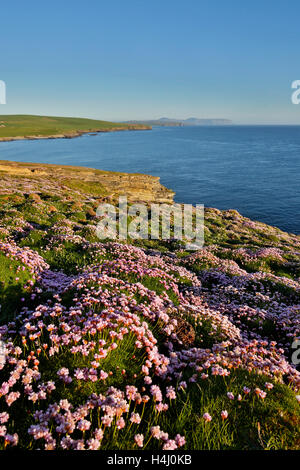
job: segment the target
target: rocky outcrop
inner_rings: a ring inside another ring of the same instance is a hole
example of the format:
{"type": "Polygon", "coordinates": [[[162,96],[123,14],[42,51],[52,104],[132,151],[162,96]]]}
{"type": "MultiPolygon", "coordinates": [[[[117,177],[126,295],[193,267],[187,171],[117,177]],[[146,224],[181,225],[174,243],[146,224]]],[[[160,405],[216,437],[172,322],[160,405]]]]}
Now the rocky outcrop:
{"type": "Polygon", "coordinates": [[[120,195],[127,196],[129,202],[136,202],[138,201],[162,203],[173,203],[173,198],[175,193],[160,184],[160,178],[148,175],[111,172],[81,167],[16,162],[0,161],[0,193],[5,193],[13,189],[22,192],[33,192],[49,190],[59,194],[68,191],[96,197],[107,201],[114,200],[120,195]]]}
{"type": "Polygon", "coordinates": [[[117,197],[120,195],[126,195],[130,201],[142,201],[146,202],[169,203],[173,203],[173,197],[175,193],[160,184],[160,178],[148,175],[138,174],[115,174],[112,173],[99,176],[101,182],[107,189],[109,194],[113,197],[117,197]]]}

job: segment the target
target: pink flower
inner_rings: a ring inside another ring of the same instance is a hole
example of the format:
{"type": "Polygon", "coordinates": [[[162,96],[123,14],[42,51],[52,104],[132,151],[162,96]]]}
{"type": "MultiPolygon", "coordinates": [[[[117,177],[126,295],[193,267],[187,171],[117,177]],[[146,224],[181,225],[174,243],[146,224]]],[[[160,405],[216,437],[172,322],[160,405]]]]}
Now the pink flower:
{"type": "Polygon", "coordinates": [[[16,433],[12,435],[8,434],[6,434],[5,439],[5,443],[8,444],[13,445],[11,446],[16,446],[18,442],[18,436],[16,433]]]}
{"type": "Polygon", "coordinates": [[[227,419],[228,415],[228,414],[227,410],[222,410],[221,412],[221,416],[222,420],[223,420],[227,419]]]}
{"type": "Polygon", "coordinates": [[[0,397],[7,394],[9,390],[9,384],[7,382],[3,382],[0,389],[0,397]]]}
{"type": "Polygon", "coordinates": [[[98,450],[100,446],[100,441],[96,439],[92,438],[87,441],[88,446],[88,450],[98,450]]]}
{"type": "Polygon", "coordinates": [[[123,417],[119,418],[116,422],[117,429],[121,430],[122,429],[125,427],[125,422],[123,418],[121,418],[123,417]]]}
{"type": "Polygon", "coordinates": [[[140,415],[137,413],[132,413],[130,419],[131,422],[136,424],[140,424],[141,420],[140,415]]]}
{"type": "Polygon", "coordinates": [[[163,450],[173,450],[177,449],[177,445],[175,441],[176,440],[167,440],[167,441],[163,446],[163,450]]]}
{"type": "Polygon", "coordinates": [[[265,398],[267,394],[264,391],[257,387],[254,391],[257,396],[263,399],[265,398]]]}
{"type": "Polygon", "coordinates": [[[160,439],[160,432],[161,434],[160,426],[152,426],[150,430],[152,437],[157,438],[155,439],[160,439]]]}
{"type": "Polygon", "coordinates": [[[60,399],[59,405],[61,409],[68,411],[70,409],[72,405],[69,403],[67,399],[62,399],[61,401],[60,399]]]}
{"type": "Polygon", "coordinates": [[[90,421],[84,419],[80,420],[77,424],[77,428],[82,431],[86,431],[90,429],[91,423],[90,421]]]}
{"type": "Polygon", "coordinates": [[[273,384],[269,382],[266,382],[265,385],[266,388],[270,390],[273,389],[273,384]]]}
{"type": "Polygon", "coordinates": [[[110,427],[112,423],[113,419],[113,417],[106,415],[104,415],[101,419],[101,420],[104,425],[105,426],[110,427]]]}
{"type": "Polygon", "coordinates": [[[171,400],[176,399],[176,394],[175,389],[171,386],[166,388],[166,397],[170,399],[171,400]]]}
{"type": "Polygon", "coordinates": [[[127,385],[126,388],[126,396],[128,400],[134,400],[136,395],[138,391],[138,390],[135,386],[129,385],[127,385]]]}
{"type": "Polygon", "coordinates": [[[11,392],[5,397],[7,405],[9,406],[20,397],[20,392],[11,392]]]}
{"type": "Polygon", "coordinates": [[[204,418],[205,422],[209,422],[213,419],[212,418],[209,413],[204,413],[203,416],[203,420],[204,418]]]}
{"type": "Polygon", "coordinates": [[[100,371],[100,375],[99,379],[101,380],[105,380],[108,376],[108,374],[102,370],[100,371]]]}
{"type": "Polygon", "coordinates": [[[61,380],[65,383],[69,383],[72,382],[72,378],[69,375],[69,369],[68,369],[64,367],[57,371],[57,374],[61,380]]]}
{"type": "Polygon", "coordinates": [[[143,434],[136,434],[134,438],[135,441],[138,447],[143,447],[143,444],[144,438],[143,434]]]}
{"type": "Polygon", "coordinates": [[[159,413],[167,410],[168,408],[168,404],[164,404],[160,402],[161,403],[156,404],[155,407],[155,408],[159,413]]]}
{"type": "Polygon", "coordinates": [[[152,394],[155,401],[160,402],[162,401],[162,393],[160,389],[157,385],[152,385],[150,389],[151,394],[152,394]]]}
{"type": "Polygon", "coordinates": [[[165,431],[160,431],[160,435],[159,438],[165,442],[167,441],[169,437],[168,433],[164,432],[165,431]]]}
{"type": "Polygon", "coordinates": [[[182,447],[186,442],[185,437],[180,435],[181,434],[177,434],[175,437],[175,441],[178,447],[182,447]]]}
{"type": "Polygon", "coordinates": [[[94,434],[96,440],[101,441],[103,438],[103,434],[104,434],[102,429],[96,428],[94,434]]]}
{"type": "Polygon", "coordinates": [[[234,400],[234,394],[232,392],[228,392],[227,395],[227,396],[230,400],[234,400]]]}
{"type": "Polygon", "coordinates": [[[7,412],[4,412],[0,413],[0,423],[3,424],[7,422],[9,418],[9,414],[7,412]]]}

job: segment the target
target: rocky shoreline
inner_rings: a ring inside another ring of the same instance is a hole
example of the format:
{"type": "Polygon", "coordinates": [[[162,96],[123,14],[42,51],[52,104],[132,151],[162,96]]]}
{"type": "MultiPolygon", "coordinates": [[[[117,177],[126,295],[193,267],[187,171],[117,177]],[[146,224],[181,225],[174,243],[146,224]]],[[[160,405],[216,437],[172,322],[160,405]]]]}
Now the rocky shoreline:
{"type": "Polygon", "coordinates": [[[162,185],[159,177],[142,174],[131,174],[127,173],[103,171],[85,167],[35,163],[28,163],[0,160],[0,174],[1,182],[0,195],[17,189],[21,193],[31,192],[33,187],[47,188],[58,195],[66,190],[78,191],[87,195],[94,191],[96,197],[102,197],[106,199],[115,200],[121,195],[126,195],[129,202],[135,202],[140,201],[162,203],[173,203],[174,192],[162,185]]]}
{"type": "Polygon", "coordinates": [[[104,132],[128,131],[143,130],[151,130],[152,128],[151,126],[143,125],[131,125],[126,128],[121,127],[102,129],[81,130],[68,133],[57,134],[49,135],[34,135],[22,136],[4,137],[0,137],[0,142],[6,142],[24,140],[34,140],[55,139],[69,139],[73,138],[80,137],[85,134],[90,134],[92,135],[104,132]]]}

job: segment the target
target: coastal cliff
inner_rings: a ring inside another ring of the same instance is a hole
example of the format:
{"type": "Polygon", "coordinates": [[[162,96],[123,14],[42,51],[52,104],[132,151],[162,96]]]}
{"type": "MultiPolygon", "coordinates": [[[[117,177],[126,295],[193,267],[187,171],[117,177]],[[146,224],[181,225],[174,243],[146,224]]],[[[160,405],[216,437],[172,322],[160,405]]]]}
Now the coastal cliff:
{"type": "Polygon", "coordinates": [[[59,450],[74,449],[133,450],[139,447],[148,450],[173,450],[236,449],[259,450],[299,449],[300,417],[300,374],[291,353],[295,340],[300,337],[300,267],[299,263],[300,237],[246,218],[234,210],[205,209],[205,246],[191,253],[180,240],[129,239],[120,241],[99,238],[97,208],[102,201],[115,202],[118,195],[126,193],[130,201],[172,202],[174,193],[160,185],[159,178],[137,174],[111,173],[87,168],[0,161],[0,347],[0,396],[1,422],[0,449],[16,447],[22,450],[59,450]]]}
{"type": "Polygon", "coordinates": [[[1,182],[0,193],[6,193],[14,190],[20,193],[25,193],[47,191],[53,192],[58,195],[62,195],[66,192],[109,200],[114,200],[120,195],[127,196],[129,202],[136,202],[138,201],[164,203],[173,203],[173,198],[175,193],[160,184],[160,178],[148,175],[140,174],[132,174],[117,172],[111,172],[75,166],[64,166],[48,164],[42,164],[0,161],[0,180],[1,182]]]}

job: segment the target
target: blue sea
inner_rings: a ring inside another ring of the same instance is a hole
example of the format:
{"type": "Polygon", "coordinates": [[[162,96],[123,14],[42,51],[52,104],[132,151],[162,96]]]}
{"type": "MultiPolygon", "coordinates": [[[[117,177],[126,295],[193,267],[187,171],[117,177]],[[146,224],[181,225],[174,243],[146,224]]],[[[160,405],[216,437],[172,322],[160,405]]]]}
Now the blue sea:
{"type": "Polygon", "coordinates": [[[273,225],[292,233],[300,234],[300,126],[233,126],[219,127],[155,127],[150,131],[140,131],[100,133],[95,136],[85,135],[78,138],[34,141],[21,141],[0,143],[0,159],[29,162],[39,162],[83,166],[106,170],[142,173],[159,176],[162,184],[176,191],[175,201],[179,202],[197,204],[224,209],[235,209],[245,216],[273,225]]]}

